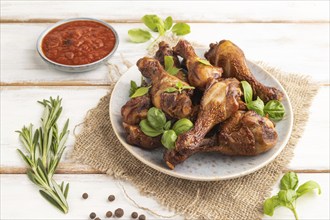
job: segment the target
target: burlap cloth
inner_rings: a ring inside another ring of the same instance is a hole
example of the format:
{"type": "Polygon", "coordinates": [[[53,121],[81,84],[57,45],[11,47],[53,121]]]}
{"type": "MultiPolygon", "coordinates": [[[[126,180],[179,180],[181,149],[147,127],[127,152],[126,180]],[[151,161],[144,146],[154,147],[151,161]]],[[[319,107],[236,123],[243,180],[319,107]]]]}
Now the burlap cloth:
{"type": "Polygon", "coordinates": [[[120,143],[117,139],[114,133],[110,122],[109,113],[109,101],[111,92],[113,86],[110,86],[108,94],[100,99],[99,103],[94,109],[90,110],[85,119],[81,133],[77,136],[72,155],[72,157],[83,163],[91,166],[96,169],[120,179],[129,181],[139,189],[141,193],[150,195],[163,205],[179,214],[183,215],[188,219],[230,219],[234,220],[243,219],[261,219],[263,215],[262,205],[265,198],[269,196],[272,187],[293,156],[294,147],[301,136],[308,118],[309,108],[310,104],[318,89],[318,84],[311,82],[309,78],[300,75],[284,73],[278,70],[259,63],[262,66],[278,79],[286,90],[290,98],[294,113],[294,125],[291,137],[287,145],[278,157],[271,163],[258,171],[246,176],[239,178],[230,180],[209,182],[202,182],[186,180],[168,176],[145,165],[129,153],[120,143]]]}

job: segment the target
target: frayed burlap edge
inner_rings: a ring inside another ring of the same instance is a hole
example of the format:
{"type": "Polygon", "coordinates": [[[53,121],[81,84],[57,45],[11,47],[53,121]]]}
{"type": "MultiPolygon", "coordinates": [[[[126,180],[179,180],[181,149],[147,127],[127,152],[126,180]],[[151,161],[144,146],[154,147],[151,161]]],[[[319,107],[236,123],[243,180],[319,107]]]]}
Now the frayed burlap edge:
{"type": "Polygon", "coordinates": [[[109,99],[113,86],[110,86],[110,90],[108,94],[101,99],[97,107],[91,110],[85,120],[82,131],[77,137],[72,157],[83,163],[117,178],[129,181],[139,189],[141,193],[152,196],[161,204],[179,214],[183,215],[189,219],[261,219],[263,215],[262,212],[262,203],[266,197],[270,196],[270,192],[274,184],[293,156],[294,147],[303,133],[305,125],[308,119],[310,106],[313,98],[317,93],[319,86],[317,83],[312,82],[310,78],[302,75],[284,73],[277,69],[269,66],[261,62],[256,62],[261,66],[279,80],[288,93],[293,107],[294,115],[294,124],[292,134],[287,145],[281,153],[272,163],[252,174],[237,179],[211,182],[199,182],[180,179],[168,176],[150,168],[143,164],[132,156],[124,147],[119,147],[120,144],[113,133],[108,117],[108,107],[109,99]],[[95,125],[95,120],[102,115],[104,121],[102,125],[95,125]],[[176,196],[172,191],[177,191],[180,195],[176,196]],[[91,138],[95,139],[91,142],[89,139],[91,138]],[[111,146],[104,144],[109,142],[111,146]],[[158,185],[161,183],[167,186],[158,185]]]}

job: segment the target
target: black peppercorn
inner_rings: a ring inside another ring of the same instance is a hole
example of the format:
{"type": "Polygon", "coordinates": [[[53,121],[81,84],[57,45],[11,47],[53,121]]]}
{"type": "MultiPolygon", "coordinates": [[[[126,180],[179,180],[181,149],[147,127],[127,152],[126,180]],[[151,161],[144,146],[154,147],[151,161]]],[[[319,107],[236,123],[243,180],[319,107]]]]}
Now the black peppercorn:
{"type": "Polygon", "coordinates": [[[119,208],[115,210],[115,216],[119,218],[123,216],[124,214],[124,210],[120,208],[119,208]]]}
{"type": "Polygon", "coordinates": [[[98,217],[96,218],[94,219],[96,220],[102,220],[98,217]]]}
{"type": "Polygon", "coordinates": [[[87,199],[88,198],[88,194],[87,193],[83,193],[82,196],[83,199],[87,199]]]}
{"type": "Polygon", "coordinates": [[[110,218],[111,216],[112,218],[112,214],[113,215],[111,211],[107,211],[109,212],[106,212],[106,217],[110,218]]]}
{"type": "Polygon", "coordinates": [[[115,200],[115,196],[114,195],[110,195],[108,198],[109,201],[111,202],[115,200]]]}
{"type": "Polygon", "coordinates": [[[92,213],[90,213],[89,217],[91,218],[89,219],[93,219],[97,216],[96,215],[93,211],[92,213]]]}
{"type": "Polygon", "coordinates": [[[146,220],[146,216],[142,214],[143,215],[140,215],[138,219],[141,220],[146,220]]]}
{"type": "Polygon", "coordinates": [[[136,212],[132,212],[131,216],[134,220],[135,219],[138,217],[138,213],[136,212]]]}

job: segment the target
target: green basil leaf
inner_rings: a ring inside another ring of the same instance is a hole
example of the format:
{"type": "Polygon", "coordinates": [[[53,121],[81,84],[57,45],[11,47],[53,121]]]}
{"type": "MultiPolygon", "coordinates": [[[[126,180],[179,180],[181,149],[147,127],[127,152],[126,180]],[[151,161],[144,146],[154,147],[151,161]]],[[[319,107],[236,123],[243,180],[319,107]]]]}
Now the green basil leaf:
{"type": "Polygon", "coordinates": [[[289,206],[287,205],[293,202],[293,201],[297,199],[297,194],[295,190],[289,189],[287,190],[280,190],[278,194],[278,198],[280,202],[280,204],[284,206],[289,206]]]}
{"type": "Polygon", "coordinates": [[[172,130],[168,130],[164,132],[161,139],[161,143],[168,149],[169,149],[169,150],[174,148],[175,147],[175,143],[177,139],[177,137],[176,133],[172,130]]]}
{"type": "Polygon", "coordinates": [[[177,35],[185,35],[190,33],[190,26],[188,24],[184,23],[177,23],[173,26],[172,31],[173,33],[177,35]]]}
{"type": "Polygon", "coordinates": [[[132,96],[138,88],[138,87],[135,81],[131,80],[130,83],[129,97],[130,96],[132,96]]]}
{"type": "Polygon", "coordinates": [[[249,110],[253,110],[257,113],[262,116],[264,116],[264,111],[263,113],[264,105],[264,104],[262,100],[258,97],[257,96],[257,100],[249,102],[248,104],[247,102],[247,107],[249,110]]]}
{"type": "Polygon", "coordinates": [[[183,118],[179,120],[173,125],[172,129],[176,132],[175,133],[178,135],[179,135],[186,132],[190,130],[194,125],[190,120],[186,118],[183,118]]]}
{"type": "Polygon", "coordinates": [[[279,120],[283,119],[283,118],[285,114],[285,109],[283,105],[280,101],[276,100],[271,100],[265,105],[264,109],[264,113],[269,115],[269,118],[275,121],[279,121],[279,120]]]}
{"type": "Polygon", "coordinates": [[[150,29],[155,32],[157,31],[157,19],[155,19],[159,16],[155,15],[146,15],[142,17],[142,22],[150,29]]]}
{"type": "Polygon", "coordinates": [[[171,75],[177,75],[177,73],[182,69],[178,68],[177,68],[173,66],[173,67],[170,68],[166,71],[171,75]]]}
{"type": "Polygon", "coordinates": [[[166,118],[164,113],[159,109],[155,107],[153,107],[148,110],[147,117],[148,122],[150,125],[152,127],[158,130],[162,129],[164,126],[166,122],[166,118]]]}
{"type": "Polygon", "coordinates": [[[130,96],[130,98],[134,98],[142,96],[148,93],[148,92],[151,87],[152,86],[147,86],[149,87],[141,87],[136,90],[133,95],[130,96]]]}
{"type": "Polygon", "coordinates": [[[164,126],[164,130],[169,130],[171,126],[171,121],[167,121],[164,126]]]}
{"type": "Polygon", "coordinates": [[[289,172],[285,174],[282,178],[280,182],[280,189],[282,190],[286,190],[290,189],[295,190],[297,188],[298,184],[298,177],[296,173],[292,172],[289,172]]]}
{"type": "Polygon", "coordinates": [[[165,33],[165,31],[164,24],[157,24],[157,30],[159,34],[159,36],[163,36],[165,33]]]}
{"type": "Polygon", "coordinates": [[[243,90],[245,103],[248,103],[252,101],[253,99],[253,91],[251,85],[246,81],[241,81],[242,86],[243,90]]]}
{"type": "Polygon", "coordinates": [[[165,56],[164,59],[165,68],[166,72],[167,72],[172,75],[176,75],[180,70],[180,69],[175,67],[174,65],[174,61],[172,56],[165,56]]]}
{"type": "Polygon", "coordinates": [[[198,59],[199,62],[203,64],[208,66],[212,66],[208,60],[202,59],[198,59]]]}
{"type": "Polygon", "coordinates": [[[264,214],[271,216],[273,216],[274,210],[274,209],[280,205],[280,203],[277,196],[272,196],[274,197],[269,198],[266,200],[265,201],[263,206],[264,214]]]}
{"type": "Polygon", "coordinates": [[[169,16],[165,19],[164,24],[164,26],[165,30],[169,30],[172,26],[173,24],[173,20],[171,16],[169,16]]]}
{"type": "Polygon", "coordinates": [[[300,186],[299,187],[297,190],[298,197],[299,197],[307,193],[308,192],[310,192],[314,190],[314,189],[318,189],[318,194],[321,194],[321,188],[319,184],[317,182],[313,181],[309,181],[305,183],[300,186]]]}
{"type": "Polygon", "coordinates": [[[195,87],[191,86],[190,86],[184,85],[186,86],[182,86],[182,90],[187,89],[195,89],[195,87]]]}
{"type": "Polygon", "coordinates": [[[167,71],[168,69],[174,66],[174,61],[172,56],[165,56],[164,59],[165,70],[167,71]]]}
{"type": "Polygon", "coordinates": [[[149,31],[143,30],[144,29],[135,28],[137,29],[132,29],[128,31],[128,34],[131,41],[137,43],[142,43],[150,40],[152,36],[149,31]]]}
{"type": "Polygon", "coordinates": [[[182,89],[183,83],[180,81],[176,83],[176,86],[179,90],[182,89]]]}
{"type": "Polygon", "coordinates": [[[177,92],[179,90],[173,87],[169,87],[167,88],[166,89],[164,92],[169,93],[177,92]]]}
{"type": "Polygon", "coordinates": [[[144,134],[150,137],[154,137],[158,136],[163,133],[163,130],[159,129],[160,130],[155,129],[151,126],[150,125],[146,119],[143,119],[139,124],[139,125],[141,129],[144,134]]]}

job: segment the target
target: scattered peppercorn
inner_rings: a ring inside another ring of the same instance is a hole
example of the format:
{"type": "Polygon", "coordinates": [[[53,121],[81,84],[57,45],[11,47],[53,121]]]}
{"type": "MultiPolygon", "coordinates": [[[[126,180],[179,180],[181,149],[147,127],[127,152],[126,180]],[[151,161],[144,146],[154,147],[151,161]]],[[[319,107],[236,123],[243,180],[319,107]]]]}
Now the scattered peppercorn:
{"type": "Polygon", "coordinates": [[[87,199],[88,198],[88,194],[87,193],[83,193],[82,196],[83,199],[87,199]]]}
{"type": "Polygon", "coordinates": [[[93,211],[92,213],[90,213],[89,217],[91,218],[89,219],[93,219],[97,216],[96,215],[93,211]]]}
{"type": "Polygon", "coordinates": [[[96,218],[94,219],[96,220],[102,220],[98,217],[96,218]]]}
{"type": "Polygon", "coordinates": [[[115,210],[115,216],[119,218],[123,216],[124,214],[124,210],[120,208],[119,208],[115,210]]]}
{"type": "Polygon", "coordinates": [[[107,211],[109,212],[106,212],[106,217],[110,218],[111,216],[112,218],[113,213],[111,211],[107,211]]]}
{"type": "Polygon", "coordinates": [[[115,200],[115,196],[114,195],[110,195],[108,198],[109,201],[111,202],[115,200]]]}
{"type": "Polygon", "coordinates": [[[132,212],[131,216],[134,220],[135,219],[138,217],[138,213],[136,212],[132,212]]]}
{"type": "Polygon", "coordinates": [[[140,215],[138,219],[141,220],[146,220],[146,216],[142,214],[143,215],[140,215]]]}

